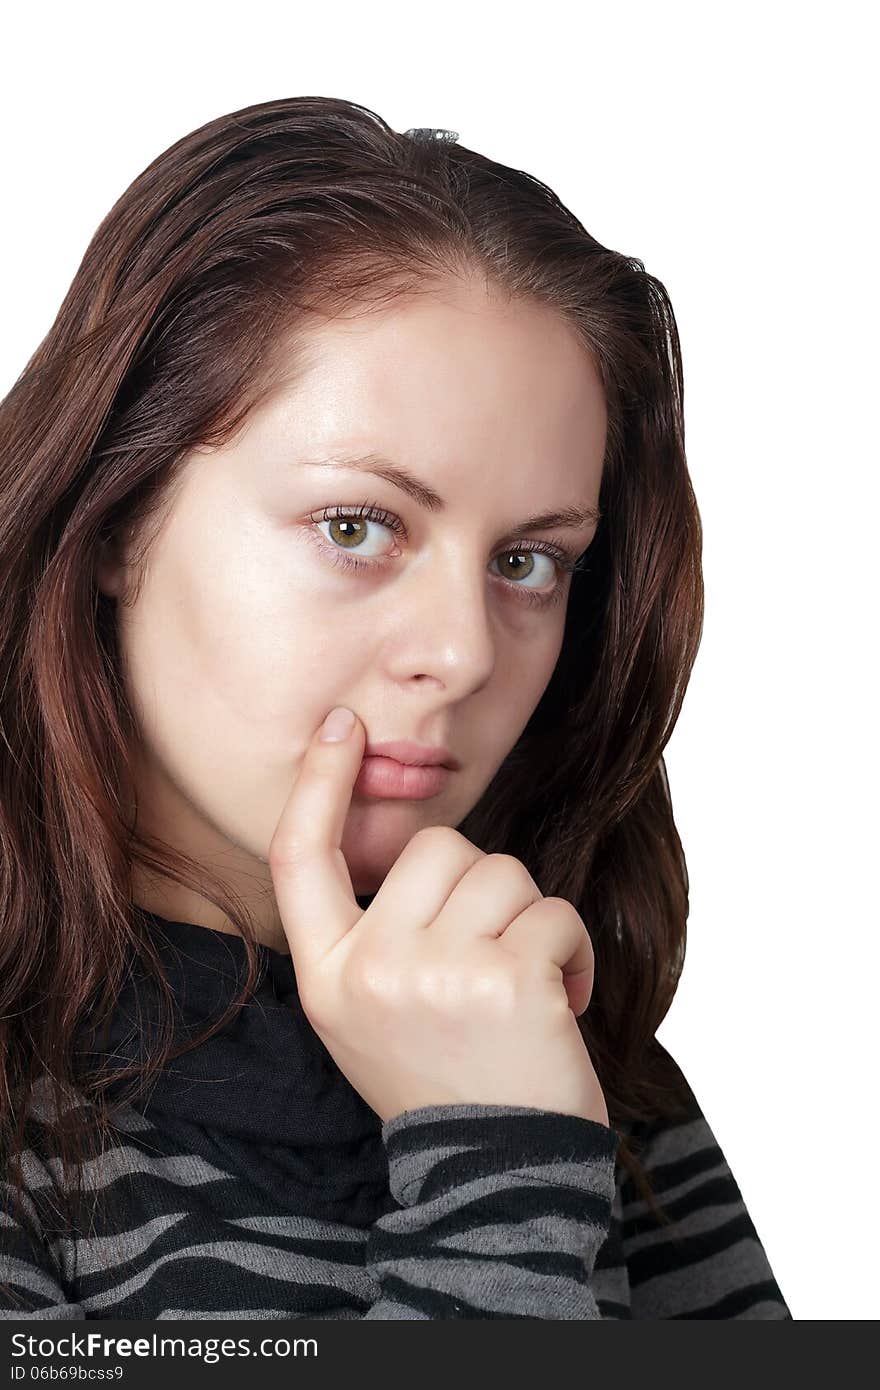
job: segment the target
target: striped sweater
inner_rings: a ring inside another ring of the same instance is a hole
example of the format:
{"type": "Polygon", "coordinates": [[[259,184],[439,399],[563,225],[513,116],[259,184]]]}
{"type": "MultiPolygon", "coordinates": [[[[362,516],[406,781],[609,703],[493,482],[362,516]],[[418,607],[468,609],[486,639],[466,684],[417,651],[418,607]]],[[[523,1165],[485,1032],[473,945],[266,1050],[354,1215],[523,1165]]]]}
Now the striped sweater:
{"type": "MultiPolygon", "coordinates": [[[[632,1125],[627,1133],[671,1222],[660,1226],[619,1161],[619,1131],[580,1117],[530,1107],[462,1104],[411,1109],[381,1124],[343,1077],[293,1004],[291,960],[263,946],[265,974],[253,1000],[223,1032],[171,1063],[146,1102],[120,1104],[113,1115],[115,1143],[83,1167],[88,1216],[73,1233],[58,1220],[59,1165],[48,1139],[46,1092],[37,1087],[28,1109],[25,1212],[14,1220],[10,1184],[0,1182],[0,1318],[122,1319],[791,1318],[729,1167],[697,1103],[677,1121],[632,1125]]],[[[182,1015],[205,1026],[207,988],[215,1002],[239,979],[244,943],[228,934],[158,919],[182,1015]]],[[[107,1041],[114,1057],[129,1057],[150,1030],[140,985],[119,1004],[123,1026],[107,1041]]]]}

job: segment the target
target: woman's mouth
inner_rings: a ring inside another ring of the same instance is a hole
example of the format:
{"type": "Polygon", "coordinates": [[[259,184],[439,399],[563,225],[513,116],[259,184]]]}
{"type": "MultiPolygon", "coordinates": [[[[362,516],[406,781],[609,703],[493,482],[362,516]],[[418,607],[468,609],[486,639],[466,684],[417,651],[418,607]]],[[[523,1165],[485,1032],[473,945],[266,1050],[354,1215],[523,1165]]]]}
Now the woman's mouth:
{"type": "Polygon", "coordinates": [[[364,758],[353,788],[353,793],[380,799],[402,799],[423,800],[437,795],[446,786],[453,770],[442,765],[407,765],[385,756],[369,756],[364,758]]]}

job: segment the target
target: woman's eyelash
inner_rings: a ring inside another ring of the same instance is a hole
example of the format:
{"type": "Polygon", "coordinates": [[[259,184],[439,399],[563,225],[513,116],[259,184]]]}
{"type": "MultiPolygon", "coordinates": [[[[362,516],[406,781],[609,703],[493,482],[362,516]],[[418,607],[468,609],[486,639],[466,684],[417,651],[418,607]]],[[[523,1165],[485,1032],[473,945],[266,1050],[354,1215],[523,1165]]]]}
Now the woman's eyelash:
{"type": "MultiPolygon", "coordinates": [[[[353,506],[326,507],[318,514],[309,517],[310,521],[340,519],[369,519],[383,525],[397,535],[405,535],[405,528],[400,519],[377,504],[370,502],[353,506]]],[[[548,555],[564,573],[574,573],[586,567],[587,551],[576,557],[548,543],[524,541],[507,546],[504,553],[515,554],[535,551],[548,555]]],[[[344,569],[365,570],[383,562],[377,557],[360,557],[330,543],[327,547],[331,562],[344,569]]],[[[539,606],[547,606],[562,600],[566,587],[559,581],[548,594],[509,582],[507,587],[514,589],[522,601],[539,606]]]]}
{"type": "Polygon", "coordinates": [[[329,520],[342,517],[348,519],[357,519],[362,517],[379,522],[399,535],[405,534],[405,529],[399,517],[386,511],[377,504],[366,503],[351,507],[338,506],[324,508],[321,513],[321,520],[329,520]]]}

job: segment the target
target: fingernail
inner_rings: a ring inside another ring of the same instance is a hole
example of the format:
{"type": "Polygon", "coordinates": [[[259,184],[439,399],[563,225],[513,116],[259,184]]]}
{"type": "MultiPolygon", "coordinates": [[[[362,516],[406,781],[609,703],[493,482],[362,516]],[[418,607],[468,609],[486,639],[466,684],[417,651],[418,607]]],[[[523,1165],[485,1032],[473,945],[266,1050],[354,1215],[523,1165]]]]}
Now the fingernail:
{"type": "Polygon", "coordinates": [[[351,710],[345,707],[334,707],[326,717],[322,725],[319,737],[321,741],[343,741],[350,733],[354,727],[355,715],[351,710]]]}

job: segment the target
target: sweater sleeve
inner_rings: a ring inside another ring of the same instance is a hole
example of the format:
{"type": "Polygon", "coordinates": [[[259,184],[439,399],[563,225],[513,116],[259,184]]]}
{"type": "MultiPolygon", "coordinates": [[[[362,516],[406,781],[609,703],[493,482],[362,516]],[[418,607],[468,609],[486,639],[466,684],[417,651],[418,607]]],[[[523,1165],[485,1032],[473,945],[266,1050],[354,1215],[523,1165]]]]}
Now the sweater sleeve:
{"type": "Polygon", "coordinates": [[[369,1231],[365,1256],[367,1269],[381,1292],[365,1319],[513,1318],[595,1320],[601,1316],[590,1284],[597,1252],[608,1231],[615,1188],[614,1160],[620,1138],[612,1128],[581,1117],[529,1107],[469,1103],[433,1106],[406,1111],[383,1124],[391,1194],[400,1207],[381,1216],[369,1231]]]}
{"type": "Polygon", "coordinates": [[[676,1123],[654,1121],[635,1125],[627,1139],[644,1168],[654,1193],[669,1221],[660,1225],[628,1174],[621,1183],[622,1241],[629,1279],[633,1319],[713,1319],[792,1320],[738,1185],[697,1100],[676,1063],[688,1105],[676,1123]]]}

